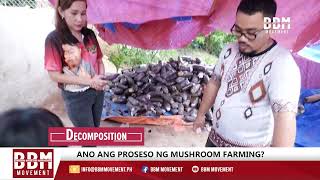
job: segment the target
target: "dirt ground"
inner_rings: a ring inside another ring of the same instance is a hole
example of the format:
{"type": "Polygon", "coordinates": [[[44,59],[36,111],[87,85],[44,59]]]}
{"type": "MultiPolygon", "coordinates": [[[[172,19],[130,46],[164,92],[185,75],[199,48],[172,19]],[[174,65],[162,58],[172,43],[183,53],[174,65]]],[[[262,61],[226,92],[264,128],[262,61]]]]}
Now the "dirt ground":
{"type": "MultiPolygon", "coordinates": [[[[208,136],[208,132],[203,132],[199,134],[192,131],[192,127],[190,126],[173,127],[169,126],[162,126],[140,125],[142,126],[122,124],[114,122],[108,121],[101,121],[101,127],[117,127],[121,126],[128,127],[145,127],[145,146],[150,147],[202,147],[204,146],[208,136]]],[[[59,92],[56,92],[47,98],[41,106],[48,109],[56,114],[62,119],[65,126],[73,126],[71,121],[69,120],[64,108],[63,100],[59,92]]],[[[115,72],[115,68],[109,61],[103,61],[106,62],[106,68],[108,72],[115,72]]]]}

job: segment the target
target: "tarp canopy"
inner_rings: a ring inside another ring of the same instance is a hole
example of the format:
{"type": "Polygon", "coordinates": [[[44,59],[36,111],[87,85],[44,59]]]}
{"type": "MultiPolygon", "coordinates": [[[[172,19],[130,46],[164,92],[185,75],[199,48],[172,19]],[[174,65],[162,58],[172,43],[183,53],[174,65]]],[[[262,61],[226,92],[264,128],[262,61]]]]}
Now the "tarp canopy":
{"type": "MultiPolygon", "coordinates": [[[[101,37],[109,43],[122,43],[146,49],[163,49],[180,48],[186,46],[199,34],[207,34],[211,32],[215,29],[219,29],[228,32],[231,27],[234,23],[236,10],[240,0],[163,0],[120,0],[88,0],[88,19],[89,23],[97,25],[101,37]]],[[[304,47],[309,43],[314,43],[320,39],[320,0],[293,0],[277,0],[278,8],[277,17],[291,17],[291,28],[287,34],[277,34],[273,37],[289,49],[293,49],[296,52],[304,47]]],[[[57,0],[49,0],[54,3],[57,0]]]]}
{"type": "MultiPolygon", "coordinates": [[[[88,0],[88,22],[95,25],[99,32],[99,36],[109,44],[118,43],[130,45],[136,47],[147,49],[166,49],[181,48],[186,46],[197,36],[201,34],[206,35],[215,30],[222,30],[228,33],[235,21],[236,9],[240,0],[160,0],[92,0],[88,0]]],[[[296,53],[307,45],[310,46],[320,41],[320,0],[293,0],[277,0],[278,9],[276,17],[290,17],[290,28],[287,33],[271,35],[281,44],[296,53]]],[[[296,60],[300,67],[303,85],[304,88],[320,88],[320,78],[317,78],[320,71],[320,63],[306,61],[307,56],[302,57],[294,53],[296,60]]],[[[54,4],[58,0],[49,0],[54,4]]]]}
{"type": "Polygon", "coordinates": [[[320,43],[316,45],[314,45],[308,46],[299,51],[297,54],[294,54],[295,59],[300,68],[301,76],[302,87],[311,89],[313,88],[320,89],[320,43]]]}

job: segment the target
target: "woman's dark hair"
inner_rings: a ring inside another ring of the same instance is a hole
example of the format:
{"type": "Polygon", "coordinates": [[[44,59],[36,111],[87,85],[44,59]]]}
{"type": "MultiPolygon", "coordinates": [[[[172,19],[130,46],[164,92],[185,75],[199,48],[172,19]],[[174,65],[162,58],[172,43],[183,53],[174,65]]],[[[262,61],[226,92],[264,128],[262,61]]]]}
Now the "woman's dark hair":
{"type": "Polygon", "coordinates": [[[271,19],[274,17],[275,17],[277,9],[277,5],[275,1],[276,0],[242,0],[239,5],[237,9],[237,12],[240,11],[246,14],[251,15],[256,14],[254,13],[260,12],[262,13],[264,17],[270,17],[271,19]]]}
{"type": "MultiPolygon", "coordinates": [[[[55,21],[56,31],[57,31],[59,35],[61,40],[62,40],[62,44],[68,44],[73,45],[78,43],[79,42],[72,34],[65,20],[65,19],[62,18],[59,12],[59,8],[63,11],[70,8],[73,3],[77,1],[79,1],[88,2],[85,0],[58,0],[56,5],[55,14],[55,21]]],[[[87,31],[87,27],[85,27],[81,29],[82,34],[86,35],[87,31]]]]}
{"type": "Polygon", "coordinates": [[[0,114],[0,146],[3,147],[48,147],[48,127],[63,127],[62,122],[58,116],[49,111],[45,109],[39,108],[25,108],[23,109],[13,109],[3,113],[4,114],[0,114]]]}

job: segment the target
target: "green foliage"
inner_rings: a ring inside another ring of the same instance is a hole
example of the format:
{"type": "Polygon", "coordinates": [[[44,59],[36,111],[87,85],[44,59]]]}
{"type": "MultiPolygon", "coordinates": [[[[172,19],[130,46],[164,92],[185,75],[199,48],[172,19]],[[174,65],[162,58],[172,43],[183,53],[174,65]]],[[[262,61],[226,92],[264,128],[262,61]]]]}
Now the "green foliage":
{"type": "Polygon", "coordinates": [[[190,56],[194,58],[198,57],[198,58],[202,59],[204,63],[210,64],[214,64],[222,49],[226,44],[235,41],[235,37],[220,31],[216,31],[207,36],[199,36],[186,48],[175,50],[145,50],[138,48],[131,47],[126,45],[112,45],[111,50],[112,48],[109,59],[116,67],[118,71],[121,68],[126,68],[135,66],[143,64],[155,63],[159,61],[166,61],[173,57],[175,59],[179,56],[190,56]]]}
{"type": "Polygon", "coordinates": [[[190,46],[191,48],[198,49],[205,49],[205,42],[206,38],[203,36],[197,36],[199,37],[195,37],[197,38],[193,40],[190,46]]]}
{"type": "Polygon", "coordinates": [[[110,55],[109,59],[115,66],[117,70],[118,71],[121,67],[124,61],[125,57],[122,53],[120,53],[112,52],[110,55]]]}
{"type": "Polygon", "coordinates": [[[142,64],[148,64],[154,62],[155,56],[157,52],[158,51],[151,51],[143,50],[138,48],[134,48],[126,45],[117,45],[117,49],[113,52],[111,52],[110,57],[110,61],[116,66],[117,70],[121,68],[131,67],[136,66],[142,64]]]}
{"type": "Polygon", "coordinates": [[[215,31],[206,37],[202,36],[197,37],[193,42],[192,42],[190,47],[196,49],[201,49],[206,51],[209,53],[218,57],[223,47],[227,44],[231,42],[234,42],[236,39],[233,35],[224,33],[224,32],[219,31],[215,31]]]}

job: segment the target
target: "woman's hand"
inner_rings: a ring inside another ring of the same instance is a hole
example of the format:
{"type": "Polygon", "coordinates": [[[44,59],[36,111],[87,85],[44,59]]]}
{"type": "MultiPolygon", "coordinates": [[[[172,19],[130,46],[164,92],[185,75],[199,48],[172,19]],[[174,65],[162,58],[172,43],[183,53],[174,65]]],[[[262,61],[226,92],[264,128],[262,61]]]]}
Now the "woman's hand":
{"type": "Polygon", "coordinates": [[[90,74],[81,66],[79,70],[79,77],[91,79],[92,78],[90,74]]]}
{"type": "Polygon", "coordinates": [[[102,77],[104,76],[100,75],[95,75],[91,80],[90,87],[91,87],[97,90],[101,90],[100,91],[104,89],[104,87],[107,83],[107,81],[106,80],[102,80],[102,77]]]}

